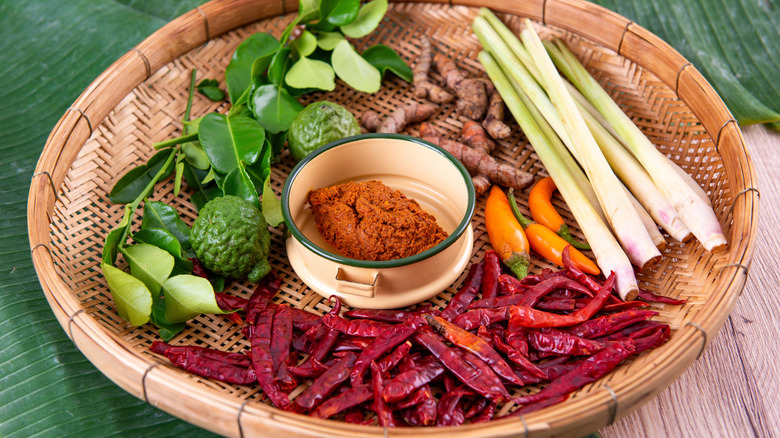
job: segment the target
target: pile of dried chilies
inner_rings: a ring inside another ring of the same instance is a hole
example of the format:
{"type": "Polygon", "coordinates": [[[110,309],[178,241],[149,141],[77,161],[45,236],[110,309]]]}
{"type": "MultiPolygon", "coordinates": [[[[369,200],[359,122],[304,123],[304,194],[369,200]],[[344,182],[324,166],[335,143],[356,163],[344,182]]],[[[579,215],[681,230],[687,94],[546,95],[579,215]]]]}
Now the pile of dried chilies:
{"type": "MultiPolygon", "coordinates": [[[[564,269],[525,277],[521,280],[502,272],[497,253],[488,250],[482,262],[472,265],[462,286],[443,311],[424,306],[413,310],[385,310],[353,309],[342,313],[338,298],[327,315],[319,316],[302,310],[271,302],[281,283],[275,272],[268,275],[248,300],[222,295],[218,301],[223,310],[236,310],[246,315],[242,332],[251,343],[247,353],[227,352],[196,346],[175,346],[155,341],[151,350],[165,356],[175,365],[195,374],[232,384],[259,384],[267,398],[278,408],[322,418],[340,418],[348,422],[384,426],[440,426],[489,421],[495,417],[524,414],[565,400],[570,393],[603,377],[629,356],[663,344],[670,337],[670,326],[649,319],[658,312],[640,309],[650,301],[679,304],[683,303],[643,291],[639,301],[623,301],[613,293],[614,275],[603,282],[577,269],[564,250],[564,269]],[[540,392],[528,385],[546,384],[540,392]]],[[[238,313],[232,313],[232,321],[242,321],[238,313]]]]}

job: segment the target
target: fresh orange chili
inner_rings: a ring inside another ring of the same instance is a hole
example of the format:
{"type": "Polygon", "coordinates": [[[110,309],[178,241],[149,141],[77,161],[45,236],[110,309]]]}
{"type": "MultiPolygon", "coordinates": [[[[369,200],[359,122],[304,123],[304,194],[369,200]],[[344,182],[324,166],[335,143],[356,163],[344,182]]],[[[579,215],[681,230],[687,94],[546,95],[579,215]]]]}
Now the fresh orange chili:
{"type": "Polygon", "coordinates": [[[529,250],[529,243],[523,228],[513,214],[508,198],[498,186],[493,186],[486,201],[485,212],[485,223],[490,243],[502,262],[508,266],[518,278],[524,278],[527,274],[530,261],[529,250]]]}
{"type": "Polygon", "coordinates": [[[534,221],[552,230],[574,247],[578,249],[590,250],[589,245],[576,241],[570,233],[567,225],[552,204],[551,200],[553,192],[557,189],[555,183],[551,177],[545,177],[534,185],[529,194],[529,208],[534,221]]]}
{"type": "MultiPolygon", "coordinates": [[[[522,226],[526,234],[531,249],[545,259],[558,265],[563,267],[563,250],[571,244],[549,228],[528,219],[523,216],[519,210],[515,201],[512,188],[509,193],[509,199],[510,207],[516,219],[522,226]]],[[[596,264],[575,248],[569,248],[569,254],[573,263],[581,270],[589,274],[598,275],[600,271],[596,264]]]]}

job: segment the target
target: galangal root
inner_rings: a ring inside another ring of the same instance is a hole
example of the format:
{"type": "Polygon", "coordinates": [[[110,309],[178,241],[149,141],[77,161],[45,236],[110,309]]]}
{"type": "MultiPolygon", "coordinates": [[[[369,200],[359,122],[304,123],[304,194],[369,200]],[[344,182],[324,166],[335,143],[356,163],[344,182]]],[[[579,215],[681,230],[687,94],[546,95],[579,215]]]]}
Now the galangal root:
{"type": "Polygon", "coordinates": [[[425,36],[421,36],[420,40],[421,48],[420,54],[413,69],[413,75],[414,97],[428,100],[435,103],[450,103],[455,97],[443,88],[429,80],[429,72],[431,65],[432,57],[430,40],[425,36]]]}
{"type": "Polygon", "coordinates": [[[438,53],[434,58],[434,62],[438,70],[442,76],[444,82],[449,89],[453,90],[458,98],[456,105],[456,109],[464,116],[473,120],[482,120],[485,115],[488,103],[488,91],[483,80],[476,78],[466,78],[463,73],[449,57],[438,53]]]}
{"type": "Polygon", "coordinates": [[[487,113],[482,123],[483,126],[489,135],[493,138],[497,140],[505,139],[511,135],[511,128],[502,121],[504,120],[505,106],[503,100],[499,93],[495,90],[493,90],[490,95],[487,113]]]}
{"type": "Polygon", "coordinates": [[[462,143],[442,137],[434,126],[427,122],[423,122],[420,126],[420,137],[425,140],[438,145],[456,157],[473,176],[473,180],[478,196],[486,192],[490,184],[485,185],[485,179],[490,183],[521,191],[533,182],[533,175],[505,164],[497,162],[490,154],[480,150],[476,150],[462,143]]]}
{"type": "Polygon", "coordinates": [[[367,130],[382,133],[399,133],[403,131],[408,124],[420,122],[429,119],[437,110],[439,106],[429,103],[422,103],[412,102],[398,108],[383,120],[377,112],[371,110],[367,110],[362,113],[360,117],[360,122],[367,130]]]}

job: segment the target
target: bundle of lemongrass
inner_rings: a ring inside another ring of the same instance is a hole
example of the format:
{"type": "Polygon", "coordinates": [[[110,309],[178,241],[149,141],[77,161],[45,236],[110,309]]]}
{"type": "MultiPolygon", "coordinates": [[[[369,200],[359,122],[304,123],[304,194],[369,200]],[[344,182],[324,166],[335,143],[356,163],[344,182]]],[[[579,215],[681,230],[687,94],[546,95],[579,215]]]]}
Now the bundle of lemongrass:
{"type": "Polygon", "coordinates": [[[655,147],[560,40],[542,42],[528,19],[519,39],[488,9],[482,8],[473,23],[473,28],[484,49],[479,55],[480,61],[567,203],[590,245],[600,267],[606,275],[613,271],[617,277],[616,288],[623,299],[632,299],[639,291],[632,264],[640,268],[659,259],[661,255],[659,248],[666,243],[659,226],[675,240],[686,241],[693,234],[709,252],[724,247],[726,240],[707,195],[688,174],[659,151],[655,147]]]}

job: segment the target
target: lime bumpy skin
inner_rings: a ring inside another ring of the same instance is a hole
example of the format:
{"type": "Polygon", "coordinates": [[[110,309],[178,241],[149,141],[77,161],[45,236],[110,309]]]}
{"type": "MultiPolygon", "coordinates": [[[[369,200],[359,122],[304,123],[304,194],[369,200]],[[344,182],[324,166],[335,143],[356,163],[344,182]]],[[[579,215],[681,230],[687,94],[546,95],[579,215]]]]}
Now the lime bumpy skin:
{"type": "Polygon", "coordinates": [[[343,138],[360,134],[360,127],[355,117],[345,108],[335,103],[327,101],[320,101],[309,104],[301,111],[293,122],[288,132],[288,147],[293,158],[298,161],[318,148],[326,144],[343,138]]]}
{"type": "Polygon", "coordinates": [[[247,278],[251,283],[256,283],[270,271],[268,260],[270,241],[268,226],[262,213],[251,203],[239,197],[229,195],[209,201],[202,209],[193,224],[190,239],[193,248],[199,260],[210,270],[221,275],[233,278],[247,278]]]}

